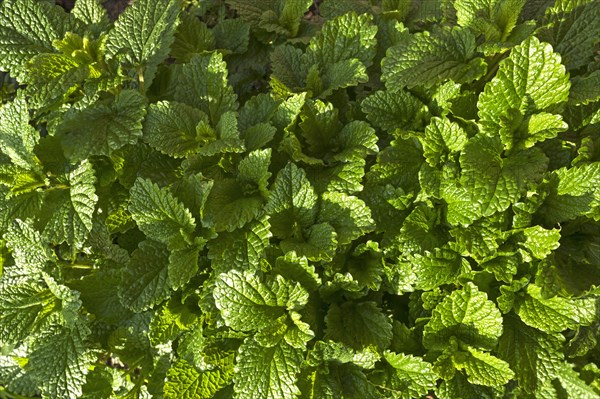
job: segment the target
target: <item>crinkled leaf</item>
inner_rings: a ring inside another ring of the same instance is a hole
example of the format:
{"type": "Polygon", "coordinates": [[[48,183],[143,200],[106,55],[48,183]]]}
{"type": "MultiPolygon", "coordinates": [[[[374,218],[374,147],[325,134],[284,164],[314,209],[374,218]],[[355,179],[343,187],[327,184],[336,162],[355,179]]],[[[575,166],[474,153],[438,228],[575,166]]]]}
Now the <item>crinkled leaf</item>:
{"type": "Polygon", "coordinates": [[[0,5],[0,69],[5,71],[10,70],[15,78],[22,79],[26,63],[37,54],[55,52],[52,44],[54,40],[62,39],[66,32],[75,30],[76,24],[63,9],[48,2],[28,0],[7,0],[0,5]]]}
{"type": "Polygon", "coordinates": [[[129,210],[140,229],[150,238],[168,245],[172,248],[181,248],[190,240],[195,229],[195,221],[188,209],[166,188],[162,188],[148,179],[138,178],[130,191],[131,199],[129,210]]]}
{"type": "Polygon", "coordinates": [[[387,397],[395,399],[410,399],[425,396],[430,390],[434,390],[438,376],[434,373],[430,364],[418,357],[386,351],[384,354],[385,359],[389,365],[385,370],[385,381],[382,385],[381,391],[387,397]]]}
{"type": "Polygon", "coordinates": [[[130,90],[122,90],[109,105],[100,102],[93,106],[79,110],[70,110],[58,126],[57,129],[67,156],[73,161],[82,160],[93,155],[103,155],[110,156],[114,151],[123,147],[128,144],[135,144],[142,135],[142,120],[145,114],[145,99],[138,91],[130,90]]]}
{"type": "Polygon", "coordinates": [[[177,361],[168,371],[164,389],[166,399],[209,399],[214,397],[213,395],[222,388],[230,383],[233,373],[233,357],[223,357],[218,359],[218,363],[213,365],[210,369],[201,371],[196,368],[184,360],[177,361]]]}
{"type": "Polygon", "coordinates": [[[548,160],[544,154],[536,149],[525,150],[505,158],[501,158],[502,146],[499,138],[479,135],[469,140],[460,158],[462,169],[461,183],[467,188],[471,200],[480,207],[482,216],[489,216],[498,211],[504,211],[524,194],[529,186],[540,181],[546,169],[548,160]]]}
{"type": "Polygon", "coordinates": [[[236,399],[253,399],[257,397],[268,399],[289,399],[297,397],[300,393],[296,384],[297,374],[299,373],[302,360],[302,349],[295,348],[281,341],[276,345],[269,347],[262,347],[253,338],[247,338],[240,348],[236,361],[236,372],[233,379],[236,399]]]}
{"type": "Polygon", "coordinates": [[[423,342],[426,347],[435,350],[442,350],[449,344],[448,339],[454,336],[464,342],[476,347],[487,348],[493,347],[502,333],[502,318],[500,312],[493,303],[487,299],[487,294],[478,290],[474,284],[469,282],[460,290],[455,290],[448,296],[433,310],[431,319],[425,326],[423,342]]]}
{"type": "Polygon", "coordinates": [[[379,127],[390,132],[402,128],[418,127],[418,123],[422,113],[423,103],[418,99],[407,91],[397,89],[392,92],[388,90],[382,91],[378,91],[364,99],[361,103],[361,109],[366,115],[370,122],[379,127]]]}
{"type": "Polygon", "coordinates": [[[504,331],[499,341],[498,355],[509,363],[519,384],[528,392],[532,393],[546,381],[556,376],[562,366],[563,358],[561,351],[564,339],[560,334],[551,334],[540,331],[526,325],[514,315],[506,315],[504,321],[504,331]]]}
{"type": "Polygon", "coordinates": [[[215,302],[228,326],[234,329],[244,331],[258,330],[267,326],[281,316],[288,310],[300,309],[305,305],[308,299],[308,294],[300,284],[291,282],[278,275],[272,280],[263,283],[258,276],[250,272],[240,272],[235,269],[227,273],[222,273],[217,280],[213,294],[215,302]]]}
{"type": "Polygon", "coordinates": [[[468,379],[472,384],[496,387],[501,387],[506,384],[514,377],[514,373],[510,368],[508,363],[486,352],[481,351],[471,347],[467,347],[467,352],[459,352],[453,355],[453,361],[456,368],[460,370],[465,370],[468,379]]]}
{"type": "Polygon", "coordinates": [[[170,283],[168,273],[169,257],[169,253],[167,249],[164,245],[154,241],[142,241],[133,253],[122,278],[119,291],[119,296],[123,304],[135,312],[139,312],[150,308],[166,299],[170,292],[170,283]]]}
{"type": "Polygon", "coordinates": [[[319,221],[328,223],[335,228],[337,235],[339,244],[344,245],[349,243],[374,229],[374,223],[369,209],[361,199],[341,193],[331,192],[323,193],[319,221]]]}
{"type": "MultiPolygon", "coordinates": [[[[486,132],[493,134],[509,124],[514,122],[517,115],[531,115],[537,111],[552,110],[553,106],[566,102],[568,98],[570,85],[569,79],[559,55],[555,53],[549,44],[541,42],[535,37],[531,37],[511,50],[510,56],[501,62],[499,69],[496,75],[486,86],[478,101],[479,115],[482,124],[486,132]]],[[[503,138],[503,143],[510,148],[512,143],[503,138]]]]}
{"type": "Polygon", "coordinates": [[[596,300],[592,298],[580,299],[573,299],[556,297],[548,298],[542,298],[540,287],[530,284],[527,288],[527,295],[518,300],[516,304],[516,312],[527,325],[534,327],[549,333],[559,332],[569,329],[575,329],[579,326],[589,325],[594,322],[596,313],[596,300]]]}
{"type": "Polygon", "coordinates": [[[149,85],[154,77],[157,65],[168,56],[170,46],[174,39],[174,35],[178,20],[178,15],[181,10],[181,2],[177,0],[137,0],[121,14],[115,24],[114,28],[110,31],[106,45],[108,58],[113,58],[123,52],[128,63],[137,68],[145,84],[149,85]]]}
{"type": "Polygon", "coordinates": [[[3,237],[6,242],[7,247],[12,251],[12,256],[17,266],[24,271],[28,271],[35,275],[43,271],[49,262],[54,262],[56,258],[50,249],[45,243],[40,233],[35,229],[30,221],[23,221],[17,218],[9,227],[3,237]]]}
{"type": "Polygon", "coordinates": [[[392,326],[389,320],[382,312],[375,302],[345,302],[340,305],[332,304],[329,309],[326,318],[327,325],[326,338],[344,343],[350,347],[359,350],[371,345],[377,347],[381,350],[388,348],[391,342],[392,336],[392,326]]]}
{"type": "Polygon", "coordinates": [[[486,70],[486,62],[475,55],[476,45],[475,37],[470,30],[458,27],[451,29],[443,29],[432,32],[417,33],[411,36],[409,40],[404,41],[388,49],[386,56],[382,62],[382,78],[386,83],[386,87],[392,91],[406,86],[413,87],[418,85],[431,86],[449,79],[459,83],[465,83],[470,82],[482,76],[486,70]]]}
{"type": "Polygon", "coordinates": [[[47,334],[42,338],[37,340],[27,367],[29,371],[40,384],[43,397],[48,398],[56,398],[75,399],[81,397],[82,391],[89,365],[96,358],[86,344],[86,339],[90,332],[87,326],[81,323],[75,329],[57,328],[47,334]]]}
{"type": "Polygon", "coordinates": [[[89,234],[93,225],[92,219],[98,199],[94,183],[96,182],[95,173],[92,165],[89,161],[84,161],[68,173],[68,183],[69,187],[52,198],[54,207],[52,214],[44,230],[44,235],[47,239],[56,244],[66,242],[78,248],[83,245],[89,234]]]}
{"type": "Polygon", "coordinates": [[[224,113],[228,111],[235,111],[238,107],[236,95],[227,80],[227,67],[220,53],[216,52],[210,55],[201,55],[193,57],[189,63],[178,66],[173,72],[175,76],[174,89],[174,99],[199,109],[208,115],[212,124],[216,125],[224,113]]]}
{"type": "Polygon", "coordinates": [[[357,15],[356,13],[351,12],[331,20],[326,23],[321,30],[311,41],[307,51],[308,57],[322,68],[330,67],[341,61],[357,59],[366,67],[370,66],[375,53],[375,36],[377,29],[372,23],[372,17],[368,14],[357,15]]]}
{"type": "Polygon", "coordinates": [[[0,118],[3,122],[0,126],[0,151],[10,157],[10,159],[15,165],[25,169],[34,169],[40,164],[33,152],[34,147],[39,141],[39,135],[32,126],[29,125],[29,113],[27,104],[24,100],[20,99],[6,104],[0,108],[0,118]]]}
{"type": "Polygon", "coordinates": [[[575,0],[558,0],[551,8],[547,9],[543,21],[543,25],[536,33],[540,39],[549,42],[562,57],[563,63],[569,71],[575,70],[592,62],[592,56],[600,40],[600,5],[597,1],[575,0]]]}
{"type": "Polygon", "coordinates": [[[272,231],[274,235],[284,238],[293,235],[296,229],[309,227],[314,223],[317,211],[317,196],[313,188],[307,178],[304,170],[289,162],[278,174],[273,185],[265,210],[271,217],[272,231]]]}
{"type": "Polygon", "coordinates": [[[147,115],[144,121],[144,140],[152,147],[165,154],[175,157],[182,157],[197,152],[200,146],[206,142],[217,137],[202,135],[202,129],[196,128],[200,122],[208,123],[208,119],[202,111],[182,103],[174,102],[162,101],[149,106],[147,115]]]}

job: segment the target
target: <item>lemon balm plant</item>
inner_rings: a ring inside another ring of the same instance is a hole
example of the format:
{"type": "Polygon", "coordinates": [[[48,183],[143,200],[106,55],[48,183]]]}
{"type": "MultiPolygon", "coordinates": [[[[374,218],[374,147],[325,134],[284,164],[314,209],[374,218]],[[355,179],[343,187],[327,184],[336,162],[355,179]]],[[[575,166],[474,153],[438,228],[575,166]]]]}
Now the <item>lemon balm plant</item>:
{"type": "Polygon", "coordinates": [[[325,0],[312,18],[305,17],[312,0],[136,0],[112,23],[98,0],[77,0],[70,13],[46,0],[5,0],[0,3],[0,69],[2,74],[0,115],[0,398],[233,398],[237,399],[420,398],[599,398],[600,198],[600,3],[593,0],[526,1],[522,0],[325,0]]]}

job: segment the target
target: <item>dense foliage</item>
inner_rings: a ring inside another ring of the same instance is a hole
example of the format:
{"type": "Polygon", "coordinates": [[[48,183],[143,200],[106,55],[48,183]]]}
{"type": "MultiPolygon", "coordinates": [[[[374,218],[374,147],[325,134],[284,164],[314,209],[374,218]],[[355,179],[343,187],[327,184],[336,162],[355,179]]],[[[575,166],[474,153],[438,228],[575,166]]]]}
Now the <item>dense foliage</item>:
{"type": "Polygon", "coordinates": [[[265,398],[403,398],[599,398],[600,193],[600,2],[592,0],[371,0],[323,0],[319,10],[305,15],[313,0],[137,0],[112,23],[98,0],[77,0],[71,13],[46,0],[4,0],[0,5],[0,225],[0,398],[265,398]]]}

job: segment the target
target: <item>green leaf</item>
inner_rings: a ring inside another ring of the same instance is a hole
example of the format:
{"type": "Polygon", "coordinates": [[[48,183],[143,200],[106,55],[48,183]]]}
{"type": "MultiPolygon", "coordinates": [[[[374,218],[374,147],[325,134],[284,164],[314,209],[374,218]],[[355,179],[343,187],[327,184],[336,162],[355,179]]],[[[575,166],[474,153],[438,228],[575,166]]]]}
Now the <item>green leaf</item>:
{"type": "Polygon", "coordinates": [[[415,288],[428,291],[438,287],[444,284],[450,284],[456,281],[457,277],[461,274],[468,271],[470,268],[468,261],[457,253],[451,250],[444,248],[437,248],[432,252],[426,251],[423,255],[419,254],[415,254],[409,258],[411,267],[417,278],[415,284],[415,288]]]}
{"type": "Polygon", "coordinates": [[[466,352],[458,352],[453,355],[453,361],[457,369],[461,370],[465,370],[469,382],[479,385],[497,387],[501,387],[509,382],[515,376],[508,363],[488,353],[480,351],[472,347],[468,347],[466,352]]]}
{"type": "Polygon", "coordinates": [[[84,161],[68,173],[68,190],[63,190],[52,198],[54,208],[52,214],[44,230],[44,236],[51,242],[57,244],[64,242],[79,248],[84,244],[92,228],[93,224],[92,218],[95,210],[98,197],[95,192],[95,180],[94,170],[92,165],[89,161],[84,161]]]}
{"type": "MultiPolygon", "coordinates": [[[[496,75],[485,87],[484,92],[480,95],[478,103],[480,121],[485,132],[492,134],[513,123],[519,125],[519,119],[523,115],[531,115],[540,111],[552,111],[560,104],[566,102],[568,98],[570,85],[569,78],[558,54],[554,53],[550,45],[539,41],[536,37],[531,37],[512,49],[509,57],[503,60],[496,75]]],[[[507,148],[512,147],[512,143],[504,137],[503,142],[507,148]]]]}
{"type": "Polygon", "coordinates": [[[93,26],[94,31],[102,32],[108,28],[110,23],[108,17],[106,10],[100,3],[99,0],[78,0],[71,11],[71,14],[85,24],[93,26]]]}
{"type": "Polygon", "coordinates": [[[180,15],[181,21],[177,28],[171,48],[171,56],[181,63],[187,63],[195,56],[215,48],[215,39],[213,34],[206,24],[194,15],[190,13],[185,12],[180,15]]]}
{"type": "Polygon", "coordinates": [[[557,377],[560,383],[565,390],[569,399],[581,398],[582,399],[596,399],[600,396],[597,391],[585,381],[582,378],[577,371],[573,370],[570,366],[564,365],[557,377]]]}
{"type": "Polygon", "coordinates": [[[310,227],[314,222],[317,212],[317,196],[313,188],[307,178],[304,170],[291,163],[289,163],[279,172],[271,189],[271,192],[265,210],[271,217],[270,222],[272,226],[272,231],[274,235],[282,238],[286,238],[292,236],[298,229],[310,227]]]}
{"type": "Polygon", "coordinates": [[[218,364],[211,364],[211,369],[200,371],[184,360],[179,360],[168,370],[164,390],[166,399],[209,399],[222,388],[230,383],[233,373],[233,357],[217,358],[218,364]]]}
{"type": "Polygon", "coordinates": [[[67,31],[75,31],[76,27],[75,21],[66,14],[62,8],[54,5],[49,2],[29,0],[6,0],[0,6],[0,69],[4,71],[10,70],[12,75],[19,80],[23,78],[27,61],[39,54],[56,52],[52,45],[54,40],[62,39],[67,31]]]}
{"type": "Polygon", "coordinates": [[[493,348],[502,333],[502,318],[500,312],[493,303],[487,299],[487,294],[478,290],[474,284],[469,282],[460,290],[454,291],[435,307],[432,313],[431,319],[425,326],[423,340],[425,347],[434,350],[442,350],[449,345],[448,339],[455,337],[466,343],[476,347],[485,348],[493,348]]]}
{"type": "Polygon", "coordinates": [[[517,23],[521,10],[526,2],[522,0],[501,1],[495,0],[457,0],[454,5],[456,11],[457,21],[460,26],[472,28],[476,33],[484,34],[488,41],[505,41],[517,23]]]}
{"type": "Polygon", "coordinates": [[[327,324],[326,339],[336,340],[345,344],[352,348],[359,350],[369,346],[375,346],[381,350],[387,349],[391,343],[392,337],[392,326],[389,320],[382,312],[375,302],[349,302],[341,303],[341,305],[333,304],[330,307],[325,320],[327,324]]]}
{"type": "Polygon", "coordinates": [[[486,62],[475,55],[476,45],[475,36],[467,29],[456,27],[452,29],[444,29],[436,30],[431,33],[427,32],[413,34],[409,39],[389,48],[385,57],[382,62],[382,78],[386,83],[388,90],[394,91],[405,86],[414,87],[418,85],[431,86],[449,79],[459,83],[468,83],[482,76],[486,70],[486,62]]]}
{"type": "Polygon", "coordinates": [[[372,17],[368,14],[357,15],[354,11],[328,21],[319,32],[311,41],[307,51],[307,55],[312,62],[315,63],[325,70],[339,62],[353,59],[357,59],[366,67],[370,66],[376,50],[375,46],[376,44],[375,36],[377,29],[372,23],[372,17]]]}
{"type": "Polygon", "coordinates": [[[572,85],[570,91],[569,102],[578,105],[585,105],[600,100],[600,70],[597,70],[588,75],[583,77],[579,76],[573,77],[571,80],[572,85]]]}
{"type": "Polygon", "coordinates": [[[93,106],[79,110],[72,109],[65,114],[64,118],[58,126],[57,130],[68,158],[74,161],[82,160],[92,155],[103,155],[110,156],[114,151],[123,147],[128,144],[135,144],[142,135],[142,120],[145,114],[145,99],[139,92],[132,90],[123,90],[108,105],[101,101],[93,106]]]}
{"type": "Polygon", "coordinates": [[[557,297],[547,298],[542,297],[540,287],[530,284],[527,288],[527,295],[518,299],[516,303],[516,312],[527,325],[534,327],[549,333],[559,332],[569,329],[576,329],[580,326],[584,326],[589,325],[595,321],[596,316],[596,300],[592,298],[580,299],[573,299],[557,297]]]}
{"type": "Polygon", "coordinates": [[[521,254],[525,261],[530,261],[529,253],[536,259],[544,259],[553,251],[558,248],[560,244],[559,241],[561,237],[559,229],[552,229],[548,230],[538,226],[533,226],[522,230],[526,241],[521,244],[528,252],[520,251],[521,254]]]}
{"type": "Polygon", "coordinates": [[[268,399],[289,399],[297,397],[300,392],[296,384],[297,374],[299,373],[302,360],[302,349],[295,348],[281,341],[276,345],[266,348],[261,346],[252,338],[247,338],[239,349],[236,361],[236,372],[233,379],[234,383],[235,399],[253,399],[257,397],[268,399]]]}
{"type": "Polygon", "coordinates": [[[220,53],[216,52],[210,55],[194,56],[190,62],[176,67],[173,71],[175,77],[174,88],[174,100],[182,102],[199,109],[208,115],[213,126],[218,123],[222,115],[228,111],[235,111],[238,107],[236,95],[227,80],[227,67],[220,53]]]}
{"type": "Polygon", "coordinates": [[[594,53],[600,40],[600,6],[596,1],[576,0],[557,0],[553,7],[547,9],[543,19],[543,25],[536,33],[540,39],[549,42],[561,56],[564,64],[570,72],[593,62],[594,53]]]}
{"type": "Polygon", "coordinates": [[[220,232],[218,237],[208,243],[209,250],[208,257],[211,259],[213,270],[226,271],[233,267],[241,269],[248,269],[255,268],[260,262],[264,254],[265,249],[269,246],[271,234],[270,229],[270,225],[267,217],[263,216],[232,232],[220,232]]]}
{"type": "Polygon", "coordinates": [[[245,53],[248,49],[250,25],[240,19],[225,19],[215,26],[212,31],[215,39],[215,48],[224,50],[227,52],[240,53],[245,53]]]}
{"type": "Polygon", "coordinates": [[[42,238],[41,234],[35,230],[31,221],[23,221],[17,218],[9,227],[3,237],[6,241],[6,245],[12,252],[12,256],[16,264],[22,272],[30,273],[36,275],[45,270],[47,264],[56,262],[56,257],[42,238]]]}
{"type": "Polygon", "coordinates": [[[460,159],[462,170],[461,184],[467,189],[472,202],[478,204],[482,216],[490,216],[496,212],[506,210],[511,204],[516,202],[527,190],[529,186],[540,182],[546,169],[548,160],[544,154],[535,148],[521,151],[504,158],[501,157],[502,146],[499,138],[485,136],[480,134],[469,140],[462,153],[460,159]]]}
{"type": "Polygon", "coordinates": [[[157,65],[166,59],[174,39],[174,35],[178,21],[178,15],[182,7],[179,0],[137,0],[134,4],[126,9],[119,17],[109,34],[106,44],[106,53],[109,58],[114,58],[119,54],[124,53],[124,57],[128,64],[137,69],[141,80],[146,85],[150,86],[156,72],[157,65]]]}
{"type": "Polygon", "coordinates": [[[197,274],[198,270],[199,254],[205,243],[204,239],[201,238],[196,240],[197,242],[187,247],[174,249],[169,256],[168,274],[172,287],[175,289],[181,288],[186,284],[197,274]]]}
{"type": "Polygon", "coordinates": [[[175,157],[184,157],[191,154],[196,153],[203,144],[216,138],[213,136],[207,136],[202,134],[203,130],[199,126],[200,123],[208,124],[208,118],[202,111],[182,103],[165,101],[149,105],[147,115],[144,121],[143,129],[144,133],[144,141],[157,150],[165,154],[175,157]]]}
{"type": "Polygon", "coordinates": [[[588,193],[595,192],[597,191],[600,184],[600,162],[591,163],[569,168],[562,168],[553,172],[559,179],[557,190],[557,195],[563,195],[582,196],[588,193]]]}
{"type": "Polygon", "coordinates": [[[204,227],[213,227],[220,233],[224,231],[231,232],[241,228],[245,226],[252,221],[257,219],[262,215],[264,202],[263,198],[253,185],[250,190],[241,182],[236,179],[226,178],[221,180],[219,184],[214,185],[208,197],[204,211],[204,219],[202,220],[204,227]]]}
{"type": "Polygon", "coordinates": [[[88,367],[95,357],[85,342],[90,332],[86,325],[80,323],[75,329],[56,328],[36,341],[28,363],[27,369],[40,385],[44,397],[55,398],[75,399],[81,397],[86,375],[89,369],[88,367]]]}
{"type": "Polygon", "coordinates": [[[164,245],[154,241],[142,241],[133,253],[122,278],[119,290],[119,296],[123,304],[135,312],[140,312],[149,308],[161,302],[169,296],[171,287],[168,275],[169,253],[164,245]]]}
{"type": "Polygon", "coordinates": [[[0,107],[0,119],[4,122],[0,126],[0,151],[9,156],[11,161],[17,166],[28,170],[37,169],[39,166],[39,161],[32,151],[39,141],[39,134],[29,123],[29,110],[26,102],[21,99],[17,99],[0,107]]]}
{"type": "Polygon", "coordinates": [[[407,91],[399,89],[393,91],[387,90],[381,90],[374,93],[365,98],[361,103],[361,109],[366,115],[368,120],[377,127],[390,132],[400,128],[408,129],[420,127],[419,123],[422,118],[424,104],[418,99],[407,91]]]}
{"type": "Polygon", "coordinates": [[[260,330],[268,326],[281,316],[285,314],[286,310],[294,310],[301,309],[306,303],[308,299],[308,292],[298,283],[293,283],[278,275],[272,280],[263,283],[258,276],[250,272],[240,272],[235,270],[219,275],[216,283],[216,287],[213,293],[216,305],[219,309],[223,318],[229,327],[242,331],[260,330]]]}
{"type": "Polygon", "coordinates": [[[174,249],[184,247],[187,243],[191,243],[196,224],[194,219],[189,210],[166,188],[162,188],[148,179],[138,178],[130,191],[131,195],[129,210],[140,229],[150,238],[163,243],[174,249]]]}
{"type": "Polygon", "coordinates": [[[271,154],[272,150],[270,148],[262,150],[258,150],[250,152],[247,157],[241,160],[238,166],[238,175],[237,179],[246,191],[254,191],[258,190],[263,195],[268,195],[267,187],[269,178],[272,176],[269,170],[271,159],[271,154]]]}
{"type": "Polygon", "coordinates": [[[47,288],[38,282],[31,281],[29,282],[20,282],[16,284],[12,284],[5,282],[0,286],[0,339],[7,344],[16,344],[28,336],[37,334],[46,327],[51,318],[53,311],[53,305],[55,305],[55,298],[47,288]]]}
{"type": "Polygon", "coordinates": [[[467,133],[456,123],[446,118],[433,117],[425,130],[425,135],[421,139],[424,155],[427,161],[431,166],[435,166],[442,162],[448,160],[450,153],[461,151],[467,143],[468,139],[467,133]]]}
{"type": "Polygon", "coordinates": [[[556,376],[563,364],[563,355],[561,349],[565,338],[559,334],[549,334],[535,329],[526,325],[514,315],[506,315],[504,321],[504,331],[499,341],[498,350],[498,355],[510,364],[511,368],[515,373],[516,379],[526,392],[533,393],[546,381],[552,379],[556,376]]]}
{"type": "Polygon", "coordinates": [[[384,354],[385,359],[389,365],[385,370],[386,376],[386,380],[384,386],[381,390],[387,397],[397,399],[411,399],[424,396],[431,390],[435,388],[438,377],[433,371],[430,364],[418,357],[386,351],[384,354]]]}
{"type": "Polygon", "coordinates": [[[323,193],[319,217],[319,221],[328,223],[335,228],[337,235],[339,244],[344,245],[349,243],[374,229],[374,222],[371,216],[370,210],[362,200],[356,197],[341,193],[331,192],[323,193]]]}

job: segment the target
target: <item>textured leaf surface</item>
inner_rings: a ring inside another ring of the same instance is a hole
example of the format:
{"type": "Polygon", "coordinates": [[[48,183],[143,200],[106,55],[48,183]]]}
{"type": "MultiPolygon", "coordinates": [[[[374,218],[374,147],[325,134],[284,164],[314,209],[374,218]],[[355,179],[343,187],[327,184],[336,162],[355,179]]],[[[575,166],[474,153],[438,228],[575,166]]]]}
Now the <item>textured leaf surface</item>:
{"type": "Polygon", "coordinates": [[[355,349],[362,349],[370,345],[375,346],[382,350],[389,347],[392,337],[392,326],[375,302],[361,302],[357,303],[347,302],[340,306],[336,305],[331,306],[326,318],[327,325],[326,338],[342,342],[355,349]]]}
{"type": "Polygon", "coordinates": [[[480,351],[474,348],[469,347],[467,352],[463,352],[455,355],[453,359],[456,367],[459,369],[464,369],[467,374],[469,381],[474,384],[487,386],[500,387],[508,383],[514,377],[514,373],[509,367],[508,363],[486,352],[480,351]]]}
{"type": "Polygon", "coordinates": [[[176,75],[175,82],[175,90],[174,99],[199,109],[207,114],[211,122],[215,125],[219,122],[221,115],[228,111],[235,111],[237,108],[237,97],[227,80],[227,67],[220,53],[213,53],[211,56],[205,55],[194,57],[189,63],[178,67],[175,71],[176,75]]]}
{"type": "Polygon", "coordinates": [[[53,213],[44,230],[44,235],[52,242],[56,244],[66,242],[77,247],[81,247],[87,238],[92,228],[93,223],[92,219],[98,198],[95,192],[95,186],[94,184],[96,180],[94,170],[90,162],[85,161],[68,173],[68,181],[69,187],[58,196],[54,198],[56,208],[54,208],[53,213]]]}
{"type": "Polygon", "coordinates": [[[77,328],[73,329],[59,328],[38,341],[36,346],[31,354],[29,370],[40,384],[45,398],[55,398],[76,399],[82,395],[82,387],[85,382],[85,377],[88,372],[88,366],[94,358],[92,352],[86,347],[85,342],[89,332],[86,326],[81,325],[77,328]]]}
{"type": "Polygon", "coordinates": [[[234,329],[244,331],[258,330],[268,326],[288,310],[298,309],[304,306],[308,298],[308,294],[300,284],[290,282],[278,275],[274,280],[264,283],[253,273],[233,270],[228,273],[219,275],[213,295],[215,302],[227,324],[234,329]]]}
{"type": "Polygon", "coordinates": [[[208,399],[213,398],[215,393],[229,383],[233,372],[232,358],[221,359],[220,364],[212,369],[203,371],[197,370],[194,366],[183,360],[176,363],[167,373],[167,379],[165,383],[165,398],[170,399],[208,399]]]}
{"type": "Polygon", "coordinates": [[[148,84],[152,83],[157,64],[163,61],[168,55],[170,46],[174,39],[174,35],[178,20],[178,15],[181,9],[181,4],[179,0],[137,0],[121,14],[109,34],[106,46],[108,57],[114,57],[122,51],[126,52],[127,61],[136,67],[142,68],[144,81],[148,84]]]}
{"type": "Polygon", "coordinates": [[[484,348],[493,347],[502,333],[502,318],[500,312],[493,303],[489,300],[484,292],[480,292],[474,284],[468,283],[463,289],[454,291],[448,296],[433,310],[431,319],[425,327],[423,341],[424,345],[431,349],[442,349],[448,345],[448,339],[453,336],[468,344],[484,348]]]}
{"type": "Polygon", "coordinates": [[[53,40],[61,39],[67,31],[73,31],[75,27],[73,20],[67,16],[63,9],[48,2],[27,0],[7,0],[0,5],[0,70],[10,70],[16,78],[21,79],[28,61],[37,54],[55,51],[52,45],[53,40]]]}
{"type": "Polygon", "coordinates": [[[323,67],[333,65],[341,61],[353,59],[357,59],[366,66],[369,66],[375,53],[375,36],[377,28],[371,24],[372,19],[368,14],[356,15],[353,11],[330,21],[323,28],[315,38],[311,40],[308,52],[309,56],[314,62],[323,67]]]}
{"type": "Polygon", "coordinates": [[[162,244],[152,241],[142,241],[132,255],[120,285],[119,295],[123,304],[135,312],[139,312],[150,308],[166,299],[170,291],[170,284],[168,276],[168,251],[162,244]]]}
{"type": "Polygon", "coordinates": [[[392,368],[390,375],[384,390],[381,391],[388,397],[392,397],[398,399],[411,399],[425,395],[434,388],[438,377],[433,371],[431,365],[420,358],[411,355],[399,354],[387,351],[384,355],[385,359],[392,368]]]}
{"type": "Polygon", "coordinates": [[[460,163],[463,168],[461,182],[468,190],[472,202],[477,203],[481,208],[481,215],[489,216],[498,211],[505,211],[510,204],[516,202],[525,191],[529,185],[540,182],[547,165],[547,159],[543,153],[534,149],[526,150],[504,158],[500,156],[502,148],[499,138],[479,135],[471,139],[465,147],[460,159],[460,163]]]}
{"type": "Polygon", "coordinates": [[[557,374],[562,364],[563,356],[560,351],[564,341],[563,335],[544,333],[526,325],[515,316],[512,315],[505,317],[503,334],[499,341],[498,352],[500,357],[508,362],[515,373],[520,385],[528,392],[533,393],[537,388],[557,374]]]}
{"type": "Polygon", "coordinates": [[[74,161],[86,159],[90,155],[110,155],[115,150],[129,144],[135,144],[142,135],[142,120],[145,114],[145,100],[137,91],[125,90],[116,96],[113,102],[108,105],[100,103],[95,106],[77,111],[70,112],[58,127],[66,154],[74,161]]]}
{"type": "Polygon", "coordinates": [[[288,345],[282,341],[278,344],[267,348],[260,346],[253,338],[247,338],[239,350],[234,378],[235,399],[253,399],[257,397],[268,399],[285,399],[297,397],[300,392],[296,384],[296,376],[299,371],[302,360],[302,350],[288,345]]]}
{"type": "Polygon", "coordinates": [[[571,299],[555,297],[546,299],[541,296],[541,289],[537,286],[530,284],[527,289],[527,296],[517,303],[517,313],[525,323],[548,333],[559,332],[569,329],[574,329],[578,326],[583,326],[591,324],[595,320],[596,308],[596,302],[593,298],[583,299],[571,299]]]}
{"type": "MultiPolygon", "coordinates": [[[[547,110],[553,105],[562,103],[567,101],[569,93],[570,83],[564,67],[558,54],[554,53],[552,48],[549,44],[541,42],[535,37],[531,37],[512,50],[509,57],[501,62],[500,67],[494,79],[486,85],[484,92],[480,95],[478,105],[481,122],[486,130],[490,132],[497,131],[506,124],[506,119],[511,120],[515,111],[521,115],[532,114],[537,111],[547,110]]],[[[511,145],[505,141],[504,145],[511,145]]]]}
{"type": "Polygon", "coordinates": [[[413,87],[420,84],[430,86],[448,79],[461,83],[473,81],[485,73],[486,65],[482,58],[475,57],[476,41],[470,30],[458,28],[442,30],[431,33],[417,33],[399,44],[388,49],[387,54],[382,63],[382,78],[390,91],[403,86],[413,87]]]}
{"type": "Polygon", "coordinates": [[[195,229],[195,221],[188,209],[165,188],[161,188],[156,184],[147,179],[138,178],[131,190],[131,201],[129,209],[139,228],[150,238],[168,245],[174,248],[182,248],[195,229]]]}
{"type": "Polygon", "coordinates": [[[275,235],[285,237],[289,236],[296,227],[308,227],[314,222],[317,211],[317,196],[313,188],[307,178],[304,170],[291,163],[279,172],[272,188],[265,210],[271,217],[272,230],[275,235]]]}
{"type": "Polygon", "coordinates": [[[182,157],[197,152],[200,146],[206,141],[204,140],[214,138],[209,136],[205,138],[201,133],[203,131],[197,128],[200,122],[208,123],[208,120],[203,112],[185,104],[174,102],[163,101],[150,105],[148,109],[148,113],[144,121],[144,141],[162,153],[176,157],[182,157]]]}
{"type": "Polygon", "coordinates": [[[9,156],[12,162],[18,166],[27,169],[32,169],[38,165],[37,159],[33,153],[33,149],[39,140],[39,136],[32,126],[29,125],[29,114],[27,104],[24,100],[17,100],[0,107],[0,118],[3,122],[0,126],[0,151],[9,156]]]}
{"type": "Polygon", "coordinates": [[[24,271],[28,271],[37,274],[43,271],[48,262],[52,262],[55,258],[54,255],[48,246],[44,244],[41,234],[35,230],[30,221],[23,221],[17,218],[4,235],[7,247],[11,249],[13,258],[17,266],[24,271]]]}
{"type": "Polygon", "coordinates": [[[584,66],[591,61],[591,55],[600,41],[600,5],[596,1],[576,0],[558,0],[551,8],[547,9],[544,19],[546,24],[537,34],[540,39],[548,42],[553,45],[556,51],[561,54],[564,63],[569,71],[584,66]]]}

